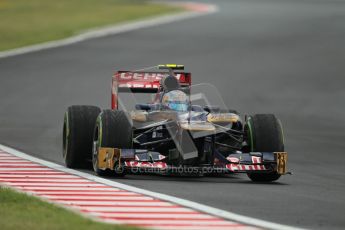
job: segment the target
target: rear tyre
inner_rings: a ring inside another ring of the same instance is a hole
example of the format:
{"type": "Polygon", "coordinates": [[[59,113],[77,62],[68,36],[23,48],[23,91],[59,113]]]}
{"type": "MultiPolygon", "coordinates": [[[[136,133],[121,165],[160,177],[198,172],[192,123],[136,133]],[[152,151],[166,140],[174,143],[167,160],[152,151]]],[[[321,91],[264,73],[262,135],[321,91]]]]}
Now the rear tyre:
{"type": "MultiPolygon", "coordinates": [[[[272,114],[257,114],[252,116],[248,117],[246,127],[248,138],[248,140],[251,152],[284,152],[284,142],[283,133],[280,121],[272,114]]],[[[270,173],[247,173],[248,177],[253,181],[258,182],[268,182],[275,181],[279,179],[281,175],[276,172],[270,173]]]]}
{"type": "Polygon", "coordinates": [[[90,161],[92,156],[92,147],[93,131],[96,119],[101,110],[97,107],[94,106],[80,105],[69,106],[64,116],[63,135],[63,155],[65,163],[68,168],[80,168],[91,167],[90,161]]]}
{"type": "MultiPolygon", "coordinates": [[[[98,151],[99,147],[130,149],[132,148],[132,125],[131,120],[128,119],[126,114],[124,111],[114,110],[103,110],[97,118],[96,123],[94,130],[93,145],[93,152],[92,156],[93,168],[97,175],[104,176],[110,175],[114,175],[114,172],[108,172],[110,171],[98,168],[98,151]]],[[[120,168],[115,168],[115,175],[120,176],[124,176],[125,174],[124,170],[120,168]]]]}

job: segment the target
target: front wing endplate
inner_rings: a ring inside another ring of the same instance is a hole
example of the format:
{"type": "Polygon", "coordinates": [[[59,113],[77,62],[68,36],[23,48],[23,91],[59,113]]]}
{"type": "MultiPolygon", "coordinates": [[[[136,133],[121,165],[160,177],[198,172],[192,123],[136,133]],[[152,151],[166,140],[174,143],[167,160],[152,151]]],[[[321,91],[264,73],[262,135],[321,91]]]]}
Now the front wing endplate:
{"type": "Polygon", "coordinates": [[[107,148],[101,147],[99,148],[98,157],[98,168],[103,169],[109,169],[114,170],[114,168],[115,162],[119,161],[121,153],[121,150],[116,148],[107,148]]]}
{"type": "Polygon", "coordinates": [[[277,173],[283,175],[287,173],[287,152],[275,152],[277,165],[277,173]]]}

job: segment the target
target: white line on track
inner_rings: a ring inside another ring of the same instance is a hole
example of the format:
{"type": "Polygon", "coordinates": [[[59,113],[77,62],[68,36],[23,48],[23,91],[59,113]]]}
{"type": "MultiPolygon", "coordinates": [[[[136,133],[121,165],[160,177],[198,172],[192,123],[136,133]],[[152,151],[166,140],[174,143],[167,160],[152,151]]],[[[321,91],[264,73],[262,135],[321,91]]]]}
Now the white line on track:
{"type": "Polygon", "coordinates": [[[64,39],[52,41],[10,50],[0,52],[0,59],[39,51],[54,48],[70,45],[80,42],[92,39],[113,35],[119,34],[135,30],[156,26],[183,20],[200,16],[212,13],[219,11],[215,5],[205,4],[190,3],[186,2],[182,2],[178,4],[190,11],[180,13],[176,13],[157,17],[154,17],[137,21],[98,28],[64,39]],[[202,5],[204,9],[198,10],[202,5]]]}

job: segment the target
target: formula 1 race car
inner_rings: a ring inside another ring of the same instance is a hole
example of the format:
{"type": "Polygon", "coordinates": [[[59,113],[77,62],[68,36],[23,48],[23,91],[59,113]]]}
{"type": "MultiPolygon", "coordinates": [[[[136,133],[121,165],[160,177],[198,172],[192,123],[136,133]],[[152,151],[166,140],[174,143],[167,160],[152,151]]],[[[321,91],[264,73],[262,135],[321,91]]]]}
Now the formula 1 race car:
{"type": "Polygon", "coordinates": [[[252,181],[268,182],[277,180],[282,175],[287,174],[287,154],[284,150],[284,141],[281,122],[272,114],[259,114],[248,116],[242,121],[237,111],[228,109],[214,86],[207,84],[191,85],[191,73],[183,72],[184,65],[167,64],[137,71],[117,71],[112,78],[112,108],[103,110],[94,106],[78,105],[70,106],[65,113],[63,129],[63,155],[67,167],[76,168],[92,165],[95,172],[101,176],[110,174],[120,176],[130,173],[156,173],[170,175],[201,175],[233,173],[246,173],[252,181]]]}

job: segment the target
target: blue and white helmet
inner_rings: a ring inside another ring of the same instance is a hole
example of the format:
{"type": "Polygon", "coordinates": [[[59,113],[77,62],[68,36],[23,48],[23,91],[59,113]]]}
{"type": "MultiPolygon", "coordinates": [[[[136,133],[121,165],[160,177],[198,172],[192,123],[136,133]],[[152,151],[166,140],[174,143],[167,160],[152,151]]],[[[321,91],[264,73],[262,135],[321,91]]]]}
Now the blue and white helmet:
{"type": "Polygon", "coordinates": [[[189,104],[187,94],[180,90],[173,90],[164,94],[162,100],[162,105],[165,106],[165,107],[178,112],[186,112],[188,109],[189,104]]]}

